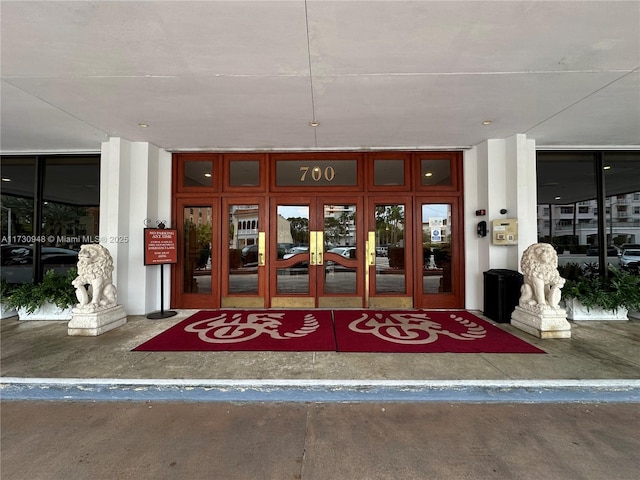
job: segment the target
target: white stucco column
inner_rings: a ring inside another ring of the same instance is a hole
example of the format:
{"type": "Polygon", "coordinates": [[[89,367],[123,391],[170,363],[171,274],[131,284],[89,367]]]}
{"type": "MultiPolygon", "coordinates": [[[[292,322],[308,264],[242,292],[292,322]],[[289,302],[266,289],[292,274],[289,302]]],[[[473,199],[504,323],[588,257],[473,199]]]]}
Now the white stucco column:
{"type": "Polygon", "coordinates": [[[536,184],[536,164],[535,141],[527,139],[525,135],[520,134],[504,139],[489,139],[464,153],[465,241],[466,271],[466,291],[465,306],[470,309],[483,309],[483,272],[492,269],[502,269],[519,270],[519,260],[524,250],[531,244],[537,241],[536,184]],[[518,220],[518,245],[510,246],[494,246],[491,241],[491,229],[492,221],[506,218],[518,220]],[[479,221],[487,221],[487,236],[482,238],[477,235],[476,226],[479,221]],[[486,215],[482,217],[475,216],[475,210],[486,209],[486,215]],[[499,213],[503,210],[507,210],[506,214],[499,213]]]}
{"type": "MultiPolygon", "coordinates": [[[[143,232],[145,219],[150,219],[155,227],[158,220],[170,222],[171,206],[171,154],[145,142],[132,142],[119,138],[112,138],[102,145],[101,160],[100,243],[109,250],[114,260],[114,281],[118,290],[118,303],[123,305],[128,315],[141,315],[160,309],[160,267],[143,265],[143,232]]],[[[164,307],[169,308],[170,270],[166,265],[164,269],[165,280],[164,307]]]]}

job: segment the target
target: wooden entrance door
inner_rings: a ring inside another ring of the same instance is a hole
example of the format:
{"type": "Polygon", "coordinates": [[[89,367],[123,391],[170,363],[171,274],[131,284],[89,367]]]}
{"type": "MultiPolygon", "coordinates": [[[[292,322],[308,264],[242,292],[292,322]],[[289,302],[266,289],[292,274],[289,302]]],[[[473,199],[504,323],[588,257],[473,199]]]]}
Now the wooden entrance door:
{"type": "Polygon", "coordinates": [[[266,242],[267,236],[267,224],[266,199],[253,197],[234,197],[223,199],[221,229],[221,265],[222,269],[221,284],[222,290],[221,307],[251,308],[265,308],[267,304],[268,285],[266,280],[267,256],[266,242]]]}
{"type": "Polygon", "coordinates": [[[174,284],[173,299],[172,303],[180,305],[180,308],[214,308],[219,305],[220,293],[220,256],[215,253],[219,251],[219,232],[213,228],[219,224],[219,217],[218,200],[206,197],[200,198],[178,199],[176,207],[176,224],[178,229],[180,250],[178,262],[173,270],[176,280],[174,284]]]}
{"type": "Polygon", "coordinates": [[[464,308],[464,273],[462,216],[461,201],[460,197],[416,197],[414,214],[416,219],[416,244],[414,250],[414,266],[416,270],[416,308],[464,308]]]}
{"type": "Polygon", "coordinates": [[[368,253],[367,266],[368,272],[368,306],[382,308],[413,308],[413,273],[415,269],[412,261],[413,243],[413,223],[412,200],[410,196],[394,196],[377,195],[370,198],[367,211],[368,253]]]}
{"type": "Polygon", "coordinates": [[[269,268],[271,307],[364,307],[364,283],[365,237],[363,233],[363,201],[361,197],[332,196],[328,197],[281,197],[273,199],[270,212],[269,268]]]}

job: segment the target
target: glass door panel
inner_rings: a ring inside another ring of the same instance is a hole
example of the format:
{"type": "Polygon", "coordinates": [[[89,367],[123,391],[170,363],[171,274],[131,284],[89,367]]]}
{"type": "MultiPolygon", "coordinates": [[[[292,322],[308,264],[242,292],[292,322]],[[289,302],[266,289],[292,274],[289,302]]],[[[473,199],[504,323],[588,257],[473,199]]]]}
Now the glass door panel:
{"type": "Polygon", "coordinates": [[[320,255],[316,271],[318,287],[318,306],[326,308],[331,307],[364,307],[364,282],[365,236],[363,232],[362,199],[358,197],[326,197],[317,199],[316,216],[316,226],[319,230],[318,249],[320,255]]]}
{"type": "Polygon", "coordinates": [[[270,252],[272,271],[270,284],[275,287],[275,292],[272,291],[271,305],[282,307],[304,306],[309,307],[315,303],[312,297],[312,280],[309,273],[310,263],[310,216],[311,206],[309,202],[301,202],[289,203],[283,202],[276,204],[271,214],[271,235],[270,252]]]}
{"type": "Polygon", "coordinates": [[[323,293],[328,294],[356,294],[358,285],[357,230],[356,226],[357,204],[338,205],[332,204],[323,204],[323,222],[324,228],[323,232],[324,272],[323,293]]]}
{"type": "Polygon", "coordinates": [[[214,233],[214,226],[218,224],[216,203],[209,200],[201,201],[192,199],[179,201],[177,211],[177,225],[182,247],[181,259],[176,266],[176,282],[174,291],[181,308],[217,308],[219,300],[219,285],[217,281],[219,277],[220,267],[219,257],[212,253],[218,251],[219,239],[214,233]]]}
{"type": "Polygon", "coordinates": [[[416,252],[416,267],[422,271],[419,287],[420,299],[420,307],[429,308],[460,308],[464,306],[463,290],[461,281],[463,272],[460,248],[459,244],[462,236],[460,229],[458,199],[453,199],[451,203],[444,201],[424,201],[418,203],[420,227],[419,232],[420,237],[418,248],[416,252]]]}
{"type": "Polygon", "coordinates": [[[375,265],[370,267],[370,305],[380,307],[413,307],[411,277],[413,268],[410,260],[412,240],[411,235],[411,198],[402,198],[399,203],[397,196],[392,200],[387,201],[379,197],[370,201],[368,232],[374,232],[375,246],[375,265]]]}
{"type": "Polygon", "coordinates": [[[451,292],[452,285],[451,280],[451,206],[447,204],[422,204],[422,239],[423,253],[422,257],[423,271],[422,292],[426,294],[433,294],[443,292],[451,292]]]}
{"type": "Polygon", "coordinates": [[[227,210],[229,223],[229,251],[228,290],[229,294],[258,294],[258,221],[259,209],[257,205],[248,205],[230,204],[227,210]]]}
{"type": "Polygon", "coordinates": [[[184,274],[183,293],[210,294],[212,290],[212,274],[213,260],[211,255],[212,237],[212,210],[211,206],[195,205],[183,208],[184,222],[183,276],[184,274]]]}
{"type": "Polygon", "coordinates": [[[226,252],[223,256],[223,278],[224,292],[222,300],[222,307],[265,307],[265,300],[264,272],[266,261],[266,247],[265,243],[266,233],[263,227],[265,211],[264,203],[261,199],[256,203],[249,203],[252,199],[231,199],[224,202],[223,210],[226,215],[225,228],[223,232],[223,242],[226,252]]]}

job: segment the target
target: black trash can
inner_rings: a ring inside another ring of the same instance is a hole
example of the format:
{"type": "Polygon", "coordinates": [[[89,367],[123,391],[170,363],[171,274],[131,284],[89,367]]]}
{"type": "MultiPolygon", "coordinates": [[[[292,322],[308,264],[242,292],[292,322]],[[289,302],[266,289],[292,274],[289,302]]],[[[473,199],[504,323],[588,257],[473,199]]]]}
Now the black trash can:
{"type": "Polygon", "coordinates": [[[519,302],[521,287],[523,283],[523,275],[516,271],[505,269],[494,269],[484,272],[484,314],[489,318],[500,323],[509,323],[511,318],[512,313],[519,302]]]}

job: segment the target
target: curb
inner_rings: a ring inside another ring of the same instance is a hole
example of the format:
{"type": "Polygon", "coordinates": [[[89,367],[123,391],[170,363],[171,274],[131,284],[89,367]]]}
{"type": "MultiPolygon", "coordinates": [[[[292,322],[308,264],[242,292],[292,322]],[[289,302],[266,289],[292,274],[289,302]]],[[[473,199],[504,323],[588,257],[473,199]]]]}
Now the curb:
{"type": "Polygon", "coordinates": [[[123,379],[27,378],[5,377],[0,380],[0,398],[4,401],[44,401],[139,402],[143,401],[186,402],[304,402],[327,403],[392,402],[428,403],[433,402],[460,403],[640,403],[640,380],[435,380],[413,381],[389,380],[247,380],[149,379],[123,379]]]}

